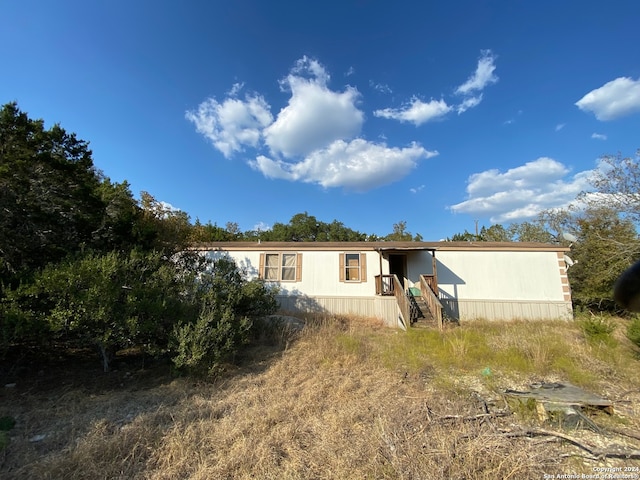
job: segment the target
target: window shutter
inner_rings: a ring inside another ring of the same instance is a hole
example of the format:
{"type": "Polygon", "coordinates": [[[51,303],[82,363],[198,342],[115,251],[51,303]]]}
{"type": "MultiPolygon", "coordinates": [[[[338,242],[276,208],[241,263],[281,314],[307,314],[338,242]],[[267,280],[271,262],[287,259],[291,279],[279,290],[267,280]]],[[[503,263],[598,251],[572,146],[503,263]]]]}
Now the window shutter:
{"type": "Polygon", "coordinates": [[[345,254],[340,252],[339,257],[339,281],[344,283],[345,279],[345,254]]]}
{"type": "Polygon", "coordinates": [[[366,282],[367,280],[367,271],[366,258],[366,254],[364,253],[360,253],[360,281],[362,282],[366,282]]]}
{"type": "Polygon", "coordinates": [[[259,261],[259,265],[258,278],[260,279],[264,279],[265,259],[265,253],[260,253],[259,261]]]}
{"type": "Polygon", "coordinates": [[[300,282],[301,281],[302,271],[302,255],[301,253],[297,253],[296,264],[296,279],[295,277],[296,282],[300,282]]]}

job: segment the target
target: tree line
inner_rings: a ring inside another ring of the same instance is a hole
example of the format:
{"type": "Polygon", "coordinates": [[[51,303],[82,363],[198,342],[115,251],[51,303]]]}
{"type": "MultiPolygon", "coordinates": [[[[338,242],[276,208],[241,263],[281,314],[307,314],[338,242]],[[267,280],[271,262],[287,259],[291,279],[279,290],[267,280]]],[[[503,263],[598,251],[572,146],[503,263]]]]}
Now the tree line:
{"type": "Polygon", "coordinates": [[[274,312],[277,307],[274,291],[258,280],[249,281],[232,261],[223,259],[215,261],[186,251],[185,247],[195,227],[189,227],[187,214],[172,211],[144,191],[136,202],[127,183],[114,183],[94,166],[88,144],[56,125],[46,130],[43,120],[32,120],[13,103],[0,108],[0,359],[11,349],[35,347],[50,351],[72,347],[93,348],[98,354],[105,372],[111,367],[116,351],[128,347],[137,347],[149,355],[170,357],[177,369],[208,374],[230,359],[251,337],[256,319],[274,312]]]}
{"type": "MultiPolygon", "coordinates": [[[[237,223],[229,222],[223,227],[190,219],[187,213],[174,210],[144,191],[136,201],[127,182],[115,183],[95,167],[88,143],[65,131],[59,124],[47,129],[43,120],[33,120],[13,102],[0,108],[0,356],[18,345],[94,347],[107,371],[117,350],[134,346],[152,355],[168,355],[179,369],[202,372],[216,369],[251,338],[258,318],[276,311],[275,290],[258,280],[250,281],[232,261],[210,259],[187,251],[188,244],[215,241],[421,241],[421,235],[408,232],[406,221],[398,221],[389,235],[379,236],[351,229],[338,220],[327,223],[305,212],[294,215],[287,223],[275,223],[270,229],[241,231],[237,223]]],[[[640,151],[634,157],[610,156],[602,158],[602,166],[592,178],[593,192],[581,194],[571,207],[543,212],[534,221],[483,227],[474,235],[466,231],[452,236],[449,241],[531,241],[571,245],[569,274],[574,302],[577,309],[616,310],[610,289],[618,275],[640,257],[640,244],[636,230],[640,217],[640,151]]]]}

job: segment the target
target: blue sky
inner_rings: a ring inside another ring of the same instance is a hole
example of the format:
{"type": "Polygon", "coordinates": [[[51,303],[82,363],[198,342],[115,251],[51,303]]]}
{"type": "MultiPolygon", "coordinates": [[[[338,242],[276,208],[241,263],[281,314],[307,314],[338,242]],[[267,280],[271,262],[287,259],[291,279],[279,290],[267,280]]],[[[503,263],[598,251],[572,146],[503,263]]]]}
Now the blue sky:
{"type": "Polygon", "coordinates": [[[144,190],[205,223],[237,222],[242,230],[267,227],[304,211],[327,223],[335,219],[356,230],[385,236],[402,219],[410,232],[434,241],[482,225],[530,220],[542,209],[564,206],[588,186],[587,179],[603,154],[633,155],[640,146],[640,56],[638,29],[640,3],[634,0],[602,1],[349,1],[88,1],[1,0],[0,5],[0,103],[14,101],[32,117],[59,124],[90,143],[96,166],[114,181],[128,180],[135,195],[144,190]]]}

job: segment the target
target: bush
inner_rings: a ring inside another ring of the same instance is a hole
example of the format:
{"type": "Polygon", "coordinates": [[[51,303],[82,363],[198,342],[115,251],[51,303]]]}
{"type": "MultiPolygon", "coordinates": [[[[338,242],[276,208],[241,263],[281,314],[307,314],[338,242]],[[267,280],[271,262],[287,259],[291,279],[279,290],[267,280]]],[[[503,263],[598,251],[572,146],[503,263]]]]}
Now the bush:
{"type": "Polygon", "coordinates": [[[194,273],[187,275],[179,271],[175,263],[156,252],[143,252],[133,250],[127,253],[111,252],[105,254],[89,252],[49,265],[36,275],[34,283],[27,288],[38,303],[36,314],[45,322],[56,337],[68,344],[94,348],[100,353],[104,371],[108,371],[117,350],[132,346],[142,346],[153,353],[166,347],[174,323],[190,306],[182,297],[186,285],[193,284],[194,273]]]}
{"type": "Polygon", "coordinates": [[[636,318],[631,321],[627,327],[626,335],[629,340],[637,346],[640,347],[640,318],[636,318]]]}
{"type": "Polygon", "coordinates": [[[247,342],[251,323],[248,317],[238,317],[229,309],[222,311],[213,306],[206,306],[195,322],[188,322],[176,327],[174,333],[175,345],[174,364],[177,368],[199,376],[209,375],[214,376],[220,371],[224,362],[235,355],[240,347],[247,342]]]}
{"type": "Polygon", "coordinates": [[[278,307],[275,298],[276,291],[269,288],[260,280],[247,281],[232,260],[223,258],[213,263],[210,269],[199,276],[196,287],[200,293],[200,311],[196,318],[185,318],[175,327],[172,338],[173,362],[177,368],[198,375],[214,375],[219,372],[223,364],[234,356],[242,345],[248,342],[253,324],[253,319],[274,313],[278,307]]]}
{"type": "Polygon", "coordinates": [[[601,316],[593,316],[591,317],[587,317],[580,321],[580,326],[587,340],[593,343],[603,343],[607,345],[611,345],[615,343],[615,339],[611,335],[617,326],[613,322],[606,318],[601,316]]]}

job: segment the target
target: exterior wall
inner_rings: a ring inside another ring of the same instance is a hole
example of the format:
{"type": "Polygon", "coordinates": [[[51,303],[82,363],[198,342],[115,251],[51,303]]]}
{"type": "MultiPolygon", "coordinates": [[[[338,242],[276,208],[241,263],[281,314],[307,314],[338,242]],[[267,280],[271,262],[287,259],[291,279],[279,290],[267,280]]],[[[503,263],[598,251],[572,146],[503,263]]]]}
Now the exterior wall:
{"type": "Polygon", "coordinates": [[[432,261],[433,257],[431,253],[427,251],[419,251],[415,252],[409,252],[407,255],[407,275],[409,282],[409,287],[416,286],[419,284],[420,275],[429,275],[433,274],[433,268],[432,261]]]}
{"type": "MultiPolygon", "coordinates": [[[[440,297],[445,313],[451,318],[464,321],[482,318],[492,320],[531,319],[572,319],[571,296],[562,252],[554,250],[482,249],[454,247],[445,244],[435,252],[440,297]]],[[[406,287],[417,285],[421,274],[433,274],[433,253],[429,250],[395,250],[384,248],[381,254],[372,247],[343,245],[324,250],[316,247],[305,249],[301,242],[299,250],[295,243],[281,247],[253,245],[243,249],[241,244],[222,250],[209,250],[204,253],[214,259],[223,256],[232,257],[251,279],[259,276],[260,253],[301,253],[302,265],[300,281],[288,281],[274,282],[280,287],[279,300],[282,309],[289,311],[308,311],[362,315],[382,318],[388,325],[397,326],[399,311],[394,297],[375,296],[375,275],[390,273],[389,254],[406,255],[406,287]],[[353,282],[340,281],[340,253],[362,253],[366,261],[367,281],[353,282]]]]}
{"type": "Polygon", "coordinates": [[[506,300],[563,301],[564,297],[556,252],[502,252],[488,251],[466,252],[456,251],[454,252],[438,252],[438,282],[441,289],[451,296],[463,299],[475,300],[484,299],[506,300]]]}
{"type": "Polygon", "coordinates": [[[287,312],[345,314],[350,314],[367,317],[380,318],[387,326],[405,328],[398,320],[400,315],[399,308],[394,297],[373,296],[369,297],[350,297],[318,296],[308,297],[288,295],[282,295],[277,297],[281,310],[287,312]]]}
{"type": "MultiPolygon", "coordinates": [[[[354,250],[312,251],[301,249],[294,252],[302,254],[302,273],[300,282],[273,282],[281,289],[277,297],[281,310],[293,312],[321,312],[333,314],[351,314],[369,317],[379,318],[390,327],[404,327],[398,320],[399,309],[394,296],[384,297],[375,295],[375,276],[380,273],[380,257],[378,252],[354,250]],[[344,252],[364,254],[366,260],[367,281],[357,282],[340,282],[339,254],[344,252]]],[[[244,269],[249,279],[254,279],[259,276],[260,254],[266,252],[247,250],[245,251],[209,251],[205,254],[212,259],[224,257],[232,258],[240,268],[244,269]]],[[[388,263],[383,259],[383,263],[388,273],[388,263]]],[[[280,250],[269,250],[269,253],[276,253],[280,250]]]]}
{"type": "Polygon", "coordinates": [[[441,301],[449,315],[460,320],[467,320],[479,318],[491,319],[570,319],[573,315],[565,264],[558,252],[479,251],[470,252],[458,251],[443,251],[437,253],[438,262],[437,267],[441,301]]]}
{"type": "MultiPolygon", "coordinates": [[[[372,251],[346,250],[350,253],[361,253],[365,255],[367,276],[366,281],[356,282],[340,282],[339,254],[346,251],[312,251],[300,249],[302,250],[288,250],[288,252],[302,253],[302,269],[301,282],[291,282],[285,281],[275,282],[280,288],[281,295],[325,297],[335,296],[344,297],[366,297],[375,296],[375,275],[379,275],[379,253],[372,251]]],[[[233,258],[240,267],[246,270],[249,279],[258,277],[259,271],[260,253],[265,253],[258,251],[211,251],[206,254],[213,259],[225,256],[233,258]]],[[[268,253],[278,253],[277,249],[268,253]]]]}
{"type": "Polygon", "coordinates": [[[446,314],[461,321],[470,321],[478,319],[495,320],[571,320],[573,317],[572,302],[512,301],[449,299],[441,299],[446,314]]]}

